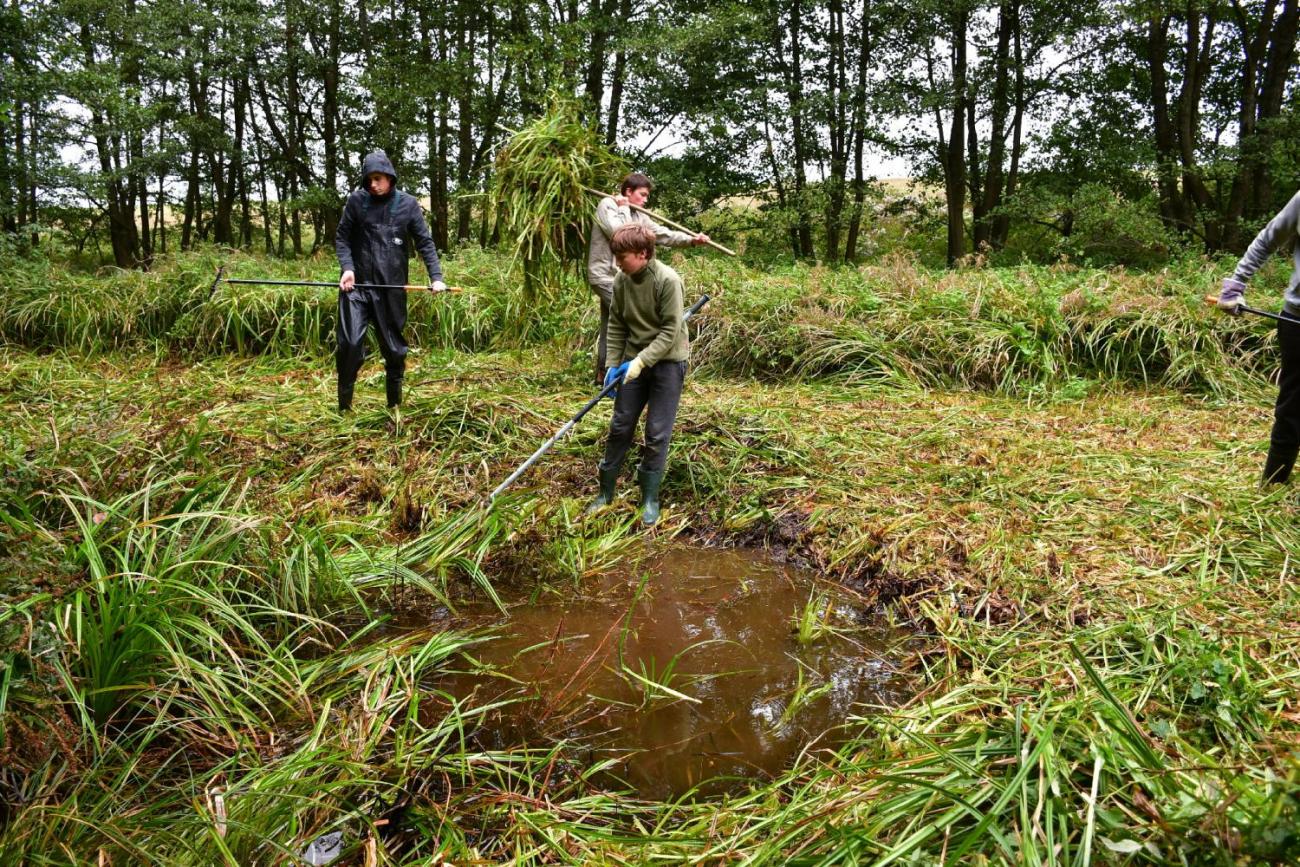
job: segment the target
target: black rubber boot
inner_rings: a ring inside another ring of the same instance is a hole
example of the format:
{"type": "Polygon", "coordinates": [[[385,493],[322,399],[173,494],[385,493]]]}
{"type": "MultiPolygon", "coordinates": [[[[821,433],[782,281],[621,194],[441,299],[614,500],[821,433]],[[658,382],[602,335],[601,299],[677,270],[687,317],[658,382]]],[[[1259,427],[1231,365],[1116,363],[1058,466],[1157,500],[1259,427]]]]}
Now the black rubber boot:
{"type": "Polygon", "coordinates": [[[660,516],[659,494],[665,470],[652,471],[638,470],[638,479],[642,494],[642,522],[649,527],[656,524],[660,516]]]}
{"type": "Polygon", "coordinates": [[[615,495],[616,484],[620,469],[619,467],[607,468],[600,466],[598,470],[599,490],[598,494],[587,507],[587,515],[611,504],[615,495]]]}
{"type": "Polygon", "coordinates": [[[341,382],[338,387],[338,407],[340,412],[349,412],[352,407],[354,386],[350,385],[344,386],[341,382]]]}
{"type": "Polygon", "coordinates": [[[403,379],[400,377],[386,377],[385,381],[386,385],[387,405],[390,409],[401,405],[402,401],[402,387],[403,379]]]}
{"type": "Polygon", "coordinates": [[[1261,484],[1282,484],[1288,482],[1300,448],[1293,446],[1286,446],[1270,445],[1262,477],[1261,484]]]}

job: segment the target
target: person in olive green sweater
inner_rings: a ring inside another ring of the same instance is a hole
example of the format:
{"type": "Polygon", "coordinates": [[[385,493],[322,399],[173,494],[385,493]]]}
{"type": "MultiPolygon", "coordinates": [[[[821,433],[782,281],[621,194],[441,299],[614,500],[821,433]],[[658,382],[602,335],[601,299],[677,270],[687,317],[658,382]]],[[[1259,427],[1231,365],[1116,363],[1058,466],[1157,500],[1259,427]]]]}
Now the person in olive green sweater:
{"type": "Polygon", "coordinates": [[[673,269],[654,258],[656,243],[655,231],[635,223],[616,230],[610,243],[619,271],[614,283],[604,362],[607,369],[606,386],[620,380],[603,461],[598,465],[599,493],[588,510],[592,511],[612,503],[619,471],[630,447],[641,410],[646,410],[645,436],[638,476],[642,494],[642,522],[655,525],[660,515],[659,492],[665,471],[667,454],[687,368],[689,341],[684,319],[682,279],[673,269]]]}

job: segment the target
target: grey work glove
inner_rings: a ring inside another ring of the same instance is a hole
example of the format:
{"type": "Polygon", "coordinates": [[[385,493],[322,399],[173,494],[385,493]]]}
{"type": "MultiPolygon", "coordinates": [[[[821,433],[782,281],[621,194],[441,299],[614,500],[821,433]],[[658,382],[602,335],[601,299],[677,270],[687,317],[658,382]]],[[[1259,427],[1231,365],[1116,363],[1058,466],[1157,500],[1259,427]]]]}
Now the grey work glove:
{"type": "Polygon", "coordinates": [[[1221,291],[1217,303],[1218,308],[1233,315],[1240,315],[1240,306],[1244,303],[1244,294],[1247,284],[1230,277],[1223,280],[1221,291]]]}

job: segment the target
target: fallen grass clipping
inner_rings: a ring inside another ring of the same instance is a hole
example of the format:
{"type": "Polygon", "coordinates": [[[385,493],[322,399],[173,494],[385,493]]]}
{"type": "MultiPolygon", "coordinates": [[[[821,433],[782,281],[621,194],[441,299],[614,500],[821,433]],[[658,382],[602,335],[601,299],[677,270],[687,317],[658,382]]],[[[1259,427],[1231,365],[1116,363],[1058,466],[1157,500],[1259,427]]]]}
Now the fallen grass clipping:
{"type": "MultiPolygon", "coordinates": [[[[155,275],[70,276],[84,306],[52,270],[43,307],[34,280],[1,303],[0,498],[0,863],[292,863],[318,835],[338,829],[353,861],[487,863],[1293,863],[1300,855],[1300,621],[1291,554],[1300,538],[1293,489],[1256,487],[1268,425],[1273,349],[1262,326],[1213,318],[1195,306],[1212,269],[1192,263],[1171,277],[1056,268],[930,274],[900,260],[845,273],[796,268],[764,277],[700,258],[684,267],[691,293],[722,290],[701,324],[664,490],[665,526],[642,536],[627,492],[607,514],[583,521],[603,431],[595,418],[554,450],[494,512],[481,511],[481,497],[586,399],[588,299],[579,294],[550,331],[502,338],[504,307],[421,308],[402,418],[383,411],[380,364],[363,369],[356,414],[335,416],[327,296],[218,294],[210,313],[195,299],[144,318],[145,299],[209,279],[207,259],[167,263],[155,275]],[[391,627],[391,612],[415,599],[450,605],[472,596],[563,592],[620,563],[684,541],[765,545],[801,558],[868,598],[921,637],[909,663],[918,691],[900,708],[866,708],[845,723],[849,740],[721,800],[655,803],[604,787],[559,743],[509,751],[484,750],[474,736],[483,708],[438,691],[439,675],[491,637],[391,627]]],[[[510,267],[483,254],[463,260],[487,285],[510,267]]]]}

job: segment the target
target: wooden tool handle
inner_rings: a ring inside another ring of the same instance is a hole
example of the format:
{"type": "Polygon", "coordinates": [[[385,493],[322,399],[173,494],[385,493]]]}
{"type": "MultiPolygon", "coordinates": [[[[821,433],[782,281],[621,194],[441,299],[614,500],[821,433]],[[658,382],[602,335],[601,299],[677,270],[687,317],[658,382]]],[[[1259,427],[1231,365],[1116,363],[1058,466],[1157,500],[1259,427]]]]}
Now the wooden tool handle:
{"type": "MultiPolygon", "coordinates": [[[[700,233],[648,209],[629,203],[629,208],[645,214],[653,220],[664,224],[690,235],[696,235],[700,233]]],[[[733,257],[739,255],[734,251],[710,239],[705,244],[733,257]]],[[[589,187],[583,187],[587,193],[603,198],[607,197],[614,198],[614,194],[605,193],[589,187]]]]}
{"type": "Polygon", "coordinates": [[[404,286],[406,292],[423,291],[428,291],[432,292],[439,291],[444,291],[450,293],[462,293],[464,288],[457,286],[452,286],[448,285],[444,290],[435,290],[431,287],[427,285],[408,284],[404,286]]]}
{"type": "Polygon", "coordinates": [[[1218,297],[1212,294],[1208,294],[1203,297],[1204,303],[1208,306],[1217,307],[1218,303],[1218,297]]]}

